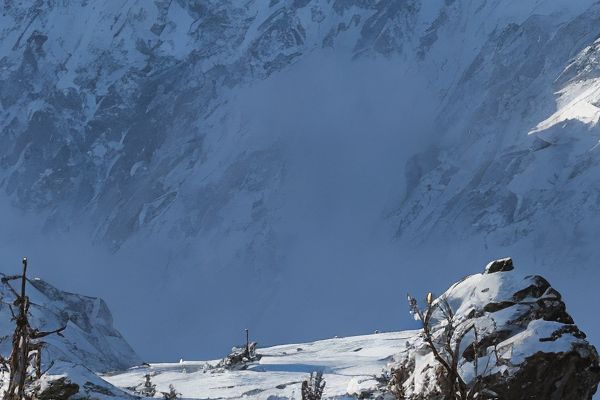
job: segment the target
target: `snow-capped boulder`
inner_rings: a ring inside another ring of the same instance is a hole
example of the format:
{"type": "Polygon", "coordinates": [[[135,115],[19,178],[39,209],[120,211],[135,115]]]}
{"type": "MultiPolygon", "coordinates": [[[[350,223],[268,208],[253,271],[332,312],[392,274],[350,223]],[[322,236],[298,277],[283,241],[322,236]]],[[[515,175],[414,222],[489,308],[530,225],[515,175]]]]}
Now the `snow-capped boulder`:
{"type": "MultiPolygon", "coordinates": [[[[65,326],[62,336],[52,335],[44,339],[46,343],[42,357],[43,364],[49,365],[50,361],[67,363],[71,365],[81,365],[92,371],[106,371],[121,370],[141,363],[141,360],[113,325],[112,316],[105,302],[101,299],[61,291],[43,280],[35,278],[29,280],[27,292],[31,302],[30,319],[32,326],[41,330],[52,330],[65,326]]],[[[0,344],[0,354],[7,356],[11,350],[11,337],[14,327],[10,307],[16,298],[7,283],[3,281],[0,285],[0,337],[4,339],[0,344]]]]}
{"type": "MultiPolygon", "coordinates": [[[[508,258],[492,262],[485,269],[484,273],[470,276],[454,285],[432,303],[435,309],[430,324],[434,345],[444,359],[451,359],[452,355],[444,347],[448,337],[448,325],[453,324],[450,348],[457,349],[458,374],[470,388],[478,379],[481,383],[478,391],[483,398],[510,399],[551,399],[572,400],[591,399],[600,380],[599,358],[596,349],[585,340],[586,336],[574,323],[559,293],[541,276],[523,276],[514,270],[512,260],[508,258]],[[453,314],[450,320],[443,314],[441,304],[447,304],[453,314]]],[[[443,399],[447,375],[421,332],[398,358],[398,368],[402,369],[402,387],[408,399],[443,399]]]]}
{"type": "Polygon", "coordinates": [[[69,363],[59,363],[54,365],[42,379],[38,383],[37,390],[38,392],[37,399],[42,400],[94,399],[101,400],[115,399],[130,400],[140,398],[115,387],[99,377],[88,369],[80,365],[76,365],[69,363]]]}

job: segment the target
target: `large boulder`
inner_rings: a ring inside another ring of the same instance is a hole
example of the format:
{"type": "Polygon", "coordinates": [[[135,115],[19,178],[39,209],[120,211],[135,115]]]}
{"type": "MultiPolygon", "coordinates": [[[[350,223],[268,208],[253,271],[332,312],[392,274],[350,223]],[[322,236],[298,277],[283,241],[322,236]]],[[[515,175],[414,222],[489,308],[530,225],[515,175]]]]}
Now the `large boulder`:
{"type": "Polygon", "coordinates": [[[58,362],[51,367],[47,374],[42,377],[33,388],[37,393],[36,398],[39,400],[68,400],[83,399],[106,400],[134,400],[139,398],[106,382],[88,369],[80,365],[75,365],[68,363],[58,362]]]}
{"type": "MultiPolygon", "coordinates": [[[[467,385],[473,385],[478,378],[481,382],[479,398],[515,400],[523,399],[566,400],[592,399],[600,380],[599,358],[596,349],[586,340],[586,336],[574,323],[559,292],[553,288],[547,280],[540,276],[524,276],[515,271],[512,259],[503,259],[488,264],[483,273],[467,277],[454,285],[433,302],[434,306],[446,301],[453,313],[452,320],[457,332],[466,332],[458,349],[458,372],[467,385]]],[[[446,399],[447,374],[421,334],[415,337],[397,358],[396,370],[403,373],[397,379],[406,399],[446,399]]],[[[441,307],[436,307],[430,325],[435,344],[442,356],[448,358],[450,354],[442,347],[447,335],[448,319],[442,314],[441,307]]],[[[454,333],[454,339],[458,338],[460,333],[454,333]]]]}

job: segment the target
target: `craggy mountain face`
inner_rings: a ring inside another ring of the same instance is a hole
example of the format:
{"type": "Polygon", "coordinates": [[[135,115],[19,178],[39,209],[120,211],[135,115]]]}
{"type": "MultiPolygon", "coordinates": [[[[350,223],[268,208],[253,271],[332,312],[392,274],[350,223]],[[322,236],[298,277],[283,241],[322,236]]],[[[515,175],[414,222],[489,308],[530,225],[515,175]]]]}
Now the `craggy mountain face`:
{"type": "Polygon", "coordinates": [[[541,242],[561,240],[576,244],[593,233],[596,221],[588,219],[598,211],[597,174],[596,146],[600,137],[596,125],[598,121],[597,50],[597,23],[599,7],[595,6],[571,20],[557,24],[558,18],[533,15],[520,24],[510,24],[488,38],[472,63],[462,74],[440,114],[440,125],[447,127],[442,144],[414,157],[407,165],[406,173],[412,185],[397,213],[400,236],[407,232],[422,237],[437,234],[481,235],[504,246],[510,246],[525,238],[541,242]]]}
{"type": "MultiPolygon", "coordinates": [[[[389,283],[363,279],[366,290],[391,291],[400,277],[415,273],[403,263],[407,256],[393,249],[427,249],[433,244],[458,245],[489,258],[508,251],[543,265],[589,267],[596,253],[593,238],[599,233],[597,152],[598,132],[600,6],[591,0],[541,2],[528,0],[507,7],[504,2],[391,0],[143,1],[119,2],[64,1],[4,2],[0,23],[0,189],[13,205],[43,221],[44,234],[75,231],[125,257],[130,276],[149,275],[143,284],[127,286],[130,291],[147,295],[158,289],[175,303],[172,324],[184,317],[186,307],[215,320],[220,332],[254,323],[270,341],[273,321],[288,308],[298,310],[296,332],[312,317],[312,309],[338,288],[352,287],[368,265],[379,264],[374,273],[390,276],[389,283]],[[151,260],[142,262],[131,256],[139,246],[151,260]],[[206,300],[219,295],[218,305],[206,300]],[[386,243],[385,251],[371,243],[386,243]]],[[[131,304],[143,320],[160,301],[141,296],[131,304]]],[[[176,333],[228,341],[214,327],[176,333]]],[[[365,325],[380,323],[380,317],[363,317],[365,325]]]]}
{"type": "MultiPolygon", "coordinates": [[[[283,132],[269,132],[264,143],[244,137],[244,125],[231,102],[232,94],[242,85],[268,78],[321,48],[350,47],[342,53],[349,63],[353,57],[402,54],[405,39],[413,29],[420,6],[411,2],[316,3],[308,2],[252,2],[241,5],[237,2],[140,2],[128,3],[37,3],[33,7],[7,2],[3,11],[1,96],[2,110],[2,188],[15,204],[27,209],[45,212],[46,229],[67,229],[82,219],[94,225],[93,237],[117,248],[135,233],[159,229],[170,237],[185,240],[209,235],[217,230],[220,239],[230,231],[243,234],[252,252],[267,246],[271,215],[282,181],[286,163],[276,145],[283,132]]],[[[244,251],[247,243],[238,246],[244,251]]]]}

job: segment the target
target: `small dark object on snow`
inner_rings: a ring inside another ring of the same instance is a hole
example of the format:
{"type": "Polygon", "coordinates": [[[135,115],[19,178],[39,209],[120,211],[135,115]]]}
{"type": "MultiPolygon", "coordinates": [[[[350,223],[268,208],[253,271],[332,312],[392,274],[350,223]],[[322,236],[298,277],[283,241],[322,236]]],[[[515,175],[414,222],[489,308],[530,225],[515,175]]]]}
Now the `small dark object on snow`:
{"type": "Polygon", "coordinates": [[[249,336],[247,328],[246,331],[246,344],[243,346],[239,346],[233,347],[231,353],[221,361],[219,366],[227,369],[238,370],[242,370],[246,368],[248,363],[260,360],[261,355],[256,353],[257,343],[249,341],[249,336]]]}
{"type": "Polygon", "coordinates": [[[498,272],[505,272],[510,271],[514,269],[513,260],[509,257],[502,259],[496,260],[491,262],[486,266],[485,271],[486,274],[490,274],[498,272]]]}
{"type": "Polygon", "coordinates": [[[135,391],[145,397],[153,397],[156,393],[156,385],[151,382],[151,375],[146,373],[145,377],[145,381],[141,389],[135,391]]]}

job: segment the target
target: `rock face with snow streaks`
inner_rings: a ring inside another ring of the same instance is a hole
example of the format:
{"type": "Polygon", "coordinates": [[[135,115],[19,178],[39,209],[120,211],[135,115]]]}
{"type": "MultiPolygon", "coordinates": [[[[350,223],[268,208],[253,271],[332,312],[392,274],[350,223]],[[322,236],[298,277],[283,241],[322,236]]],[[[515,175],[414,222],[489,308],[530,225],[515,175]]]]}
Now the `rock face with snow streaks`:
{"type": "Polygon", "coordinates": [[[0,188],[16,204],[30,211],[43,212],[46,229],[65,230],[81,218],[93,226],[92,236],[116,249],[137,232],[163,231],[176,238],[193,241],[209,232],[237,232],[244,238],[239,248],[250,253],[270,253],[271,242],[259,240],[272,230],[287,161],[277,146],[283,132],[269,132],[265,143],[244,142],[248,127],[233,108],[237,88],[268,79],[327,48],[351,66],[353,60],[369,57],[385,59],[401,73],[418,70],[427,84],[420,91],[437,93],[442,101],[427,117],[436,121],[436,149],[415,155],[407,167],[408,188],[404,199],[390,199],[398,208],[390,220],[400,236],[422,237],[447,226],[445,221],[456,214],[471,234],[498,234],[497,241],[511,243],[534,232],[526,225],[545,211],[535,203],[566,208],[576,213],[576,223],[584,223],[582,215],[598,210],[577,191],[547,193],[551,187],[573,188],[577,181],[595,182],[597,163],[588,152],[598,140],[598,44],[600,9],[593,1],[559,1],[542,5],[530,0],[508,10],[501,2],[411,1],[251,1],[243,3],[228,1],[137,1],[124,4],[83,2],[6,2],[0,20],[0,67],[0,188]],[[240,203],[239,214],[255,223],[251,228],[226,215],[228,204],[240,203]],[[549,162],[565,168],[538,176],[549,162]],[[225,148],[229,134],[240,145],[225,148]],[[523,185],[539,176],[538,185],[523,185]],[[462,50],[448,53],[448,47],[462,50]]]}

